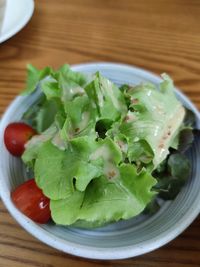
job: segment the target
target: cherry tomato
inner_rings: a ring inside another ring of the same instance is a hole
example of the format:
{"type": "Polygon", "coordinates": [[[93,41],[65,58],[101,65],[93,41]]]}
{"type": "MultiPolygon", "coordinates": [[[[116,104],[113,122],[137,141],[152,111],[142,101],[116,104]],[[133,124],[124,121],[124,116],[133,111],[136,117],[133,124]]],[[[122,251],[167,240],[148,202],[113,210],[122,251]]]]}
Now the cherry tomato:
{"type": "Polygon", "coordinates": [[[14,190],[11,194],[12,201],[13,201],[15,205],[21,212],[34,221],[42,224],[47,223],[51,216],[49,204],[49,199],[43,194],[42,190],[38,188],[36,184],[34,179],[32,179],[25,182],[14,190]]]}
{"type": "Polygon", "coordinates": [[[32,136],[36,134],[36,131],[30,126],[22,122],[15,122],[17,123],[12,123],[7,126],[4,133],[4,142],[6,147],[10,153],[14,156],[21,156],[23,153],[25,149],[25,144],[32,136]]]}

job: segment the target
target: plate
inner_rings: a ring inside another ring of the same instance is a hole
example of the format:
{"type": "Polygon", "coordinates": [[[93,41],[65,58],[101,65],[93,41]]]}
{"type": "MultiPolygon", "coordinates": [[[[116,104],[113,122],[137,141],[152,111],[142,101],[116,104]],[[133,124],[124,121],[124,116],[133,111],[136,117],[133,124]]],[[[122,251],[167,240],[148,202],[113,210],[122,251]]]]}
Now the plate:
{"type": "MultiPolygon", "coordinates": [[[[44,225],[38,225],[26,217],[18,210],[14,206],[10,198],[10,192],[18,185],[23,182],[26,178],[23,164],[20,160],[10,156],[3,143],[3,135],[5,127],[9,122],[19,120],[24,112],[31,105],[32,105],[38,96],[37,92],[29,97],[18,96],[9,107],[2,119],[0,126],[0,192],[2,199],[10,213],[17,221],[24,228],[31,234],[43,242],[55,248],[67,253],[86,258],[95,259],[122,259],[137,256],[149,252],[162,246],[176,237],[189,226],[199,213],[200,209],[200,181],[199,177],[200,173],[200,140],[196,140],[188,155],[192,163],[192,174],[188,182],[181,191],[174,201],[166,201],[155,215],[149,216],[142,215],[132,219],[108,225],[107,227],[100,228],[93,230],[82,230],[77,228],[56,226],[52,223],[44,225]]],[[[88,74],[99,71],[105,76],[114,82],[119,85],[126,83],[133,85],[146,81],[157,84],[161,82],[161,78],[147,71],[131,66],[121,64],[105,63],[91,63],[73,66],[73,70],[84,72],[88,74]]],[[[197,127],[200,128],[200,116],[198,111],[188,98],[178,90],[176,90],[177,96],[183,103],[187,107],[194,111],[196,115],[197,127]]]]}
{"type": "Polygon", "coordinates": [[[34,1],[32,0],[6,0],[6,5],[4,18],[2,28],[0,35],[0,43],[4,42],[5,41],[14,35],[22,29],[28,22],[32,16],[34,9],[34,1]]]}

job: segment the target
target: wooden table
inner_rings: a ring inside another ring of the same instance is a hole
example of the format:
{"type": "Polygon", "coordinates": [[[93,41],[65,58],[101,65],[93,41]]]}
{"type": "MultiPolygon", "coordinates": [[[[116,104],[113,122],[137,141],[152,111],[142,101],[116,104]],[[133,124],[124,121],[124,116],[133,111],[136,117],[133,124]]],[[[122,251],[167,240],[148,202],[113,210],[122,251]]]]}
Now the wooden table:
{"type": "MultiPolygon", "coordinates": [[[[152,71],[158,74],[166,71],[174,78],[175,82],[192,100],[200,108],[200,0],[143,0],[137,1],[129,0],[49,0],[47,1],[37,1],[34,15],[29,24],[13,38],[0,45],[0,109],[1,115],[7,106],[24,87],[24,82],[26,74],[26,64],[31,63],[38,67],[50,65],[56,68],[66,62],[71,64],[83,62],[102,61],[121,62],[135,65],[152,71]]],[[[0,203],[0,267],[29,267],[77,267],[116,266],[159,267],[196,267],[200,266],[200,217],[195,221],[185,232],[169,244],[151,253],[142,256],[127,260],[103,262],[86,260],[59,252],[41,243],[24,231],[9,215],[2,203],[0,203]]]]}

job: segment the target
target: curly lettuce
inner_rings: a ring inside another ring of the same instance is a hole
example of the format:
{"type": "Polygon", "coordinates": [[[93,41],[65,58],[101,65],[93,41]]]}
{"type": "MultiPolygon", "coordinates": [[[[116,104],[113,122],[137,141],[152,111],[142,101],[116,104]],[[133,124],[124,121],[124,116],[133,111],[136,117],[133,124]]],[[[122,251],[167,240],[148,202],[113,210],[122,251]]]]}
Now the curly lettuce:
{"type": "Polygon", "coordinates": [[[50,206],[53,221],[57,224],[88,228],[102,226],[112,222],[129,219],[145,211],[151,212],[158,209],[157,197],[172,199],[177,195],[190,173],[190,166],[189,162],[183,153],[193,141],[192,128],[192,115],[188,113],[176,97],[172,80],[166,74],[162,75],[163,80],[159,86],[150,83],[146,83],[135,86],[123,85],[120,89],[111,81],[104,77],[98,72],[90,76],[72,71],[67,64],[56,70],[46,68],[40,71],[29,64],[26,94],[32,93],[36,90],[40,90],[41,94],[40,99],[24,115],[23,119],[31,124],[39,133],[27,143],[22,159],[26,165],[33,169],[37,185],[50,200],[50,206]]]}

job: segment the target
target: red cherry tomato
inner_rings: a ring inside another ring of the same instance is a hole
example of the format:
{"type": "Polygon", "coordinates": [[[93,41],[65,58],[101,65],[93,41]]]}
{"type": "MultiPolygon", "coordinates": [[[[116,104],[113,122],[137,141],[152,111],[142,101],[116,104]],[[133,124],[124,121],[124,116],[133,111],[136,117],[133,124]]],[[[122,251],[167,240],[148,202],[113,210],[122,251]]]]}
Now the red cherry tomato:
{"type": "Polygon", "coordinates": [[[15,189],[11,194],[12,201],[13,201],[15,205],[21,212],[34,221],[42,224],[47,223],[51,216],[49,204],[49,199],[43,194],[42,190],[38,188],[36,184],[34,179],[32,179],[27,181],[15,189]]]}
{"type": "Polygon", "coordinates": [[[10,153],[14,156],[21,156],[23,153],[25,149],[25,144],[32,136],[36,134],[36,131],[30,126],[26,124],[21,122],[16,122],[18,123],[12,123],[7,126],[4,133],[4,142],[6,147],[10,153]]]}

